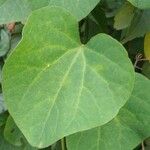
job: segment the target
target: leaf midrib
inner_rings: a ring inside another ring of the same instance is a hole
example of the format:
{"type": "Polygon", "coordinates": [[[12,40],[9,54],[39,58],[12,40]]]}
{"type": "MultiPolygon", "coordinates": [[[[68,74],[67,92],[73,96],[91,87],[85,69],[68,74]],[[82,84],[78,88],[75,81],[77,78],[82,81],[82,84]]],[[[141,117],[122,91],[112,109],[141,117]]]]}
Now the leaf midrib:
{"type": "MultiPolygon", "coordinates": [[[[76,63],[76,61],[79,55],[82,51],[82,49],[80,48],[74,57],[72,61],[65,74],[61,82],[60,81],[60,85],[55,95],[54,94],[53,102],[51,108],[51,110],[50,108],[45,119],[43,122],[44,123],[42,127],[43,127],[41,133],[41,135],[39,139],[39,147],[43,146],[42,145],[41,141],[43,140],[41,140],[44,132],[45,127],[49,118],[54,105],[55,105],[56,101],[60,91],[61,91],[62,88],[64,83],[65,82],[67,77],[70,72],[70,71],[75,63],[76,63]]],[[[82,87],[79,93],[79,97],[80,97],[80,93],[82,93],[82,87]]],[[[83,77],[82,80],[84,80],[83,77]]]]}

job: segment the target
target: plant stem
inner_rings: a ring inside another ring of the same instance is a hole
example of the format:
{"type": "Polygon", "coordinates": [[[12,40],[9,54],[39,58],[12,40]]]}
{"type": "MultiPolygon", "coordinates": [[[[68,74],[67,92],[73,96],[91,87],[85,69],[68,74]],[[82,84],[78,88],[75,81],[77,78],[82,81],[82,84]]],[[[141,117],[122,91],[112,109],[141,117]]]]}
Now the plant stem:
{"type": "Polygon", "coordinates": [[[145,150],[144,142],[142,142],[141,146],[142,144],[142,150],[145,150]]]}
{"type": "Polygon", "coordinates": [[[62,150],[65,150],[65,138],[62,138],[61,141],[61,146],[62,150]]]}

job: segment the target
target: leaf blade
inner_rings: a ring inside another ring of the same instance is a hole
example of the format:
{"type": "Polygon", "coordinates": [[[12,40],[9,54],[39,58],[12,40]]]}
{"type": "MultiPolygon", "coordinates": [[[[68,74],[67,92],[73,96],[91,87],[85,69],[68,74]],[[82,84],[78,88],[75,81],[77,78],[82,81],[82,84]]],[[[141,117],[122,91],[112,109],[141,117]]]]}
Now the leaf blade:
{"type": "Polygon", "coordinates": [[[7,1],[2,1],[0,7],[0,14],[2,14],[1,18],[0,19],[0,24],[5,24],[13,22],[20,22],[20,21],[24,22],[32,11],[36,10],[43,7],[50,6],[58,6],[68,10],[71,13],[75,16],[78,20],[79,21],[88,15],[93,8],[98,4],[100,0],[88,0],[90,1],[84,0],[74,0],[70,1],[66,0],[29,0],[5,0],[7,1]]]}
{"type": "Polygon", "coordinates": [[[104,34],[97,35],[86,45],[82,45],[80,42],[77,21],[72,15],[60,8],[56,7],[48,7],[35,11],[30,17],[27,24],[24,29],[23,34],[23,39],[9,57],[4,67],[3,74],[3,89],[5,98],[9,111],[20,129],[31,144],[38,147],[45,147],[65,136],[79,131],[84,130],[106,123],[114,117],[130,96],[133,87],[134,79],[134,71],[123,46],[109,36],[104,34]],[[105,79],[102,77],[110,73],[108,67],[113,68],[114,73],[105,79]],[[111,84],[109,80],[114,81],[118,80],[118,84],[115,89],[113,84],[111,84]],[[92,94],[84,88],[84,86],[91,90],[92,94]],[[94,109],[97,102],[100,108],[94,109]],[[120,67],[125,68],[125,71],[120,71],[120,67]],[[111,49],[115,53],[111,52],[112,58],[110,58],[111,49]],[[10,77],[10,73],[15,76],[10,77]],[[101,117],[96,117],[98,113],[101,117]],[[115,96],[112,98],[112,92],[115,96]],[[120,102],[122,94],[124,95],[120,102]],[[118,100],[114,99],[119,96],[118,100]],[[113,48],[109,48],[110,44],[113,48]],[[92,53],[92,57],[88,56],[92,53]],[[86,66],[90,64],[90,68],[86,66]],[[108,83],[104,81],[108,79],[108,83]],[[122,85],[119,84],[120,81],[122,85]]]}
{"type": "Polygon", "coordinates": [[[93,150],[97,149],[101,150],[108,150],[106,149],[114,150],[118,149],[119,150],[129,150],[134,148],[141,142],[148,137],[150,132],[149,123],[150,122],[149,115],[150,111],[149,110],[150,95],[149,93],[150,81],[146,78],[140,74],[136,74],[136,78],[135,85],[132,95],[130,99],[127,103],[120,111],[118,115],[111,121],[103,126],[99,127],[83,132],[78,133],[70,136],[67,139],[67,144],[68,150],[78,150],[82,149],[93,150]],[[141,90],[141,89],[144,85],[145,89],[146,90],[141,90]],[[106,142],[107,140],[107,144],[105,144],[106,142]],[[88,138],[88,143],[87,141],[88,138]]]}

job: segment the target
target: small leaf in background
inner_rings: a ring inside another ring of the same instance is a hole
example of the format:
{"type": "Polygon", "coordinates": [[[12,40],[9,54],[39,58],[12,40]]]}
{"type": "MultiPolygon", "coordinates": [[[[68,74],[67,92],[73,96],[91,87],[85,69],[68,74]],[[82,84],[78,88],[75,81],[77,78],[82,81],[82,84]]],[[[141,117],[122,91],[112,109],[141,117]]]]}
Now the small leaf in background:
{"type": "Polygon", "coordinates": [[[122,7],[125,1],[126,0],[105,0],[103,1],[102,1],[107,9],[106,10],[106,15],[108,18],[113,17],[114,17],[118,10],[118,8],[119,10],[121,6],[122,7]]]}
{"type": "Polygon", "coordinates": [[[143,74],[148,78],[150,79],[150,62],[146,61],[147,62],[144,62],[142,69],[142,74],[143,74]]]}
{"type": "Polygon", "coordinates": [[[6,141],[3,134],[4,130],[4,127],[0,127],[0,150],[38,150],[35,148],[30,146],[28,143],[24,143],[24,145],[22,146],[15,146],[11,144],[8,142],[7,143],[7,139],[6,141]]]}
{"type": "Polygon", "coordinates": [[[118,30],[124,29],[124,28],[128,27],[131,23],[132,20],[134,16],[134,11],[135,9],[130,3],[126,2],[119,10],[117,14],[115,15],[114,22],[115,20],[114,24],[114,28],[118,30]]]}
{"type": "Polygon", "coordinates": [[[130,98],[126,105],[122,108],[117,116],[111,121],[103,126],[86,131],[75,134],[68,137],[67,138],[67,144],[68,150],[122,150],[130,150],[134,149],[137,145],[145,139],[150,136],[150,91],[149,93],[150,85],[150,80],[143,76],[144,75],[136,74],[136,77],[134,89],[130,98]]]}
{"type": "Polygon", "coordinates": [[[23,135],[14,122],[11,116],[9,116],[6,123],[4,130],[4,136],[7,141],[11,144],[17,146],[22,146],[24,137],[23,135]]]}
{"type": "Polygon", "coordinates": [[[150,9],[150,1],[148,0],[127,0],[136,7],[137,7],[141,9],[150,9]]]}
{"type": "Polygon", "coordinates": [[[1,29],[0,32],[0,57],[5,55],[8,51],[10,47],[10,37],[8,33],[3,29],[1,29]]]}
{"type": "Polygon", "coordinates": [[[114,118],[120,109],[126,102],[130,96],[133,89],[135,73],[133,67],[123,46],[113,38],[105,34],[100,34],[94,37],[85,45],[81,44],[78,31],[78,23],[76,18],[63,9],[56,7],[47,7],[34,12],[30,17],[23,31],[23,37],[20,43],[8,58],[3,69],[3,91],[6,103],[10,113],[19,128],[27,139],[33,146],[42,147],[46,147],[67,135],[80,131],[92,128],[104,124],[114,118]]]}
{"type": "Polygon", "coordinates": [[[20,130],[19,130],[14,121],[12,117],[9,115],[9,117],[7,119],[6,124],[4,128],[4,132],[3,132],[5,140],[11,144],[15,146],[20,148],[22,150],[38,150],[35,148],[30,146],[27,142],[24,136],[20,130]]]}
{"type": "Polygon", "coordinates": [[[150,33],[148,33],[145,35],[144,46],[144,50],[145,58],[149,60],[150,60],[150,33]]]}
{"type": "Polygon", "coordinates": [[[150,10],[146,10],[142,11],[141,10],[137,10],[135,13],[135,14],[130,26],[125,30],[125,34],[122,36],[124,36],[122,42],[123,43],[125,43],[134,39],[138,37],[143,37],[146,33],[150,32],[150,20],[149,18],[150,14],[150,10]]]}
{"type": "MultiPolygon", "coordinates": [[[[0,127],[0,150],[20,150],[20,147],[17,147],[10,144],[4,139],[3,133],[3,129],[4,128],[0,127]]],[[[22,148],[22,150],[23,150],[23,149],[22,148]]]]}

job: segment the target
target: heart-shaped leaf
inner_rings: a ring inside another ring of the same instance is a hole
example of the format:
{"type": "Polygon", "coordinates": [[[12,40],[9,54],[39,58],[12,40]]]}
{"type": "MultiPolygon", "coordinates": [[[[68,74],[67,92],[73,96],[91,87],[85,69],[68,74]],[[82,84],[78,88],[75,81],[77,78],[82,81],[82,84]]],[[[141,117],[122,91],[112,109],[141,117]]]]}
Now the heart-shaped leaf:
{"type": "Polygon", "coordinates": [[[134,70],[125,50],[121,44],[109,36],[104,34],[97,35],[88,42],[88,44],[84,45],[80,43],[77,20],[71,14],[60,8],[48,7],[34,12],[30,17],[27,24],[24,29],[23,34],[23,39],[7,60],[4,67],[3,74],[3,90],[6,103],[10,113],[20,129],[31,144],[38,147],[45,147],[51,144],[65,136],[80,131],[85,130],[104,124],[114,118],[120,109],[128,99],[133,88],[134,82],[134,70]]]}
{"type": "Polygon", "coordinates": [[[111,121],[107,124],[101,127],[98,127],[91,130],[79,133],[76,134],[68,137],[67,140],[68,150],[97,150],[95,149],[102,150],[130,150],[134,148],[141,142],[146,138],[150,136],[150,108],[150,91],[149,93],[150,85],[150,80],[149,80],[143,76],[138,74],[136,74],[136,80],[134,88],[132,95],[130,99],[127,103],[120,111],[118,115],[111,121]]]}

